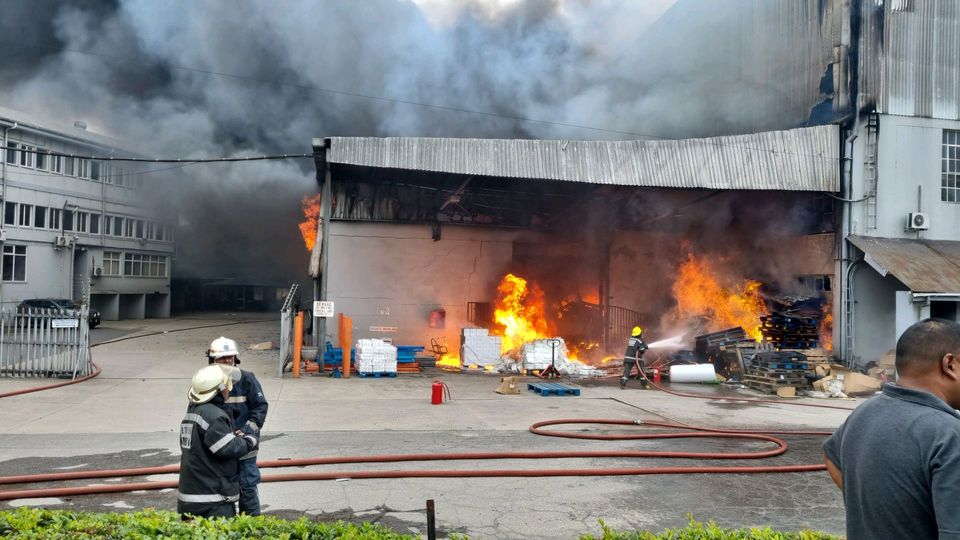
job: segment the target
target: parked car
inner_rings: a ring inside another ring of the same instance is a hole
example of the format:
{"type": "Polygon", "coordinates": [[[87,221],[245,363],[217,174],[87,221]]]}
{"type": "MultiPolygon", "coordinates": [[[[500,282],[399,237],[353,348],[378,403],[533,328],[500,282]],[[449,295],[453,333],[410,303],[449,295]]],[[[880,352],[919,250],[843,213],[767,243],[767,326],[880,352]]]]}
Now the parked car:
{"type": "MultiPolygon", "coordinates": [[[[18,306],[18,311],[23,312],[30,308],[53,309],[60,310],[66,312],[75,312],[80,310],[81,306],[68,299],[29,299],[21,302],[18,306]]],[[[99,310],[90,309],[88,315],[88,324],[90,328],[94,328],[101,323],[101,316],[99,310]]]]}

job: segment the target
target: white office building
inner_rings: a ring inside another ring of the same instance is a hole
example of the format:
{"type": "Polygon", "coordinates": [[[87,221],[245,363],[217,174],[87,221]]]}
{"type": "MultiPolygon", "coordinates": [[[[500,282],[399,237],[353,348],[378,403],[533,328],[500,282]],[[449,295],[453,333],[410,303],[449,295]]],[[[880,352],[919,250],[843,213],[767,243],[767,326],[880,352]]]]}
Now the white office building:
{"type": "Polygon", "coordinates": [[[171,261],[174,250],[173,225],[148,204],[144,184],[149,172],[141,163],[97,160],[52,154],[105,157],[131,155],[114,140],[87,130],[82,121],[62,126],[35,121],[27,114],[0,108],[3,151],[0,161],[0,214],[2,254],[2,283],[0,287],[0,303],[8,308],[30,298],[65,298],[88,302],[106,320],[169,317],[171,261]]]}

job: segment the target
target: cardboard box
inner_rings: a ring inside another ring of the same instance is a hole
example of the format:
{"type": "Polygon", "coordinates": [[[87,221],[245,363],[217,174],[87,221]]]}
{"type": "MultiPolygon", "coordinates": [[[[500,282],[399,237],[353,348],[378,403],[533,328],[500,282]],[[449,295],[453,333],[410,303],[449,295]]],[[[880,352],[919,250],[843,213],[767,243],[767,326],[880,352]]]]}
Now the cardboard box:
{"type": "Polygon", "coordinates": [[[502,377],[499,387],[495,391],[496,393],[505,395],[512,394],[521,394],[520,387],[518,380],[518,376],[508,376],[506,377],[502,377]]]}
{"type": "Polygon", "coordinates": [[[791,386],[784,387],[777,387],[777,395],[780,397],[796,397],[796,388],[791,386]]]}
{"type": "Polygon", "coordinates": [[[815,365],[815,374],[820,378],[828,376],[830,373],[830,365],[827,363],[819,363],[815,365]]]}
{"type": "MultiPolygon", "coordinates": [[[[863,374],[850,372],[842,375],[843,385],[843,392],[848,395],[870,395],[881,389],[882,383],[880,380],[863,374]]],[[[840,379],[841,375],[836,377],[840,379]]]]}

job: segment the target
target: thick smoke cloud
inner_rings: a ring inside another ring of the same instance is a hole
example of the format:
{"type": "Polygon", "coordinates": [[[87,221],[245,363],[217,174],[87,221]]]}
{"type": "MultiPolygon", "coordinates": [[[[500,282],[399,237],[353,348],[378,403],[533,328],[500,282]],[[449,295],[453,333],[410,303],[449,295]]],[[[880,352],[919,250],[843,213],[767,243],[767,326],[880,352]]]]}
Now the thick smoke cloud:
{"type": "MultiPolygon", "coordinates": [[[[576,138],[637,138],[641,134],[673,137],[742,131],[757,127],[757,118],[769,115],[758,98],[766,89],[748,87],[735,103],[721,101],[709,90],[711,72],[697,51],[658,46],[644,34],[675,0],[624,2],[610,0],[370,0],[350,2],[304,0],[215,2],[128,0],[65,3],[48,0],[5,1],[0,30],[6,61],[0,64],[1,104],[68,125],[82,118],[93,130],[115,136],[131,149],[147,156],[200,157],[310,151],[310,138],[324,135],[576,138]],[[499,115],[470,114],[466,109],[499,115]]],[[[181,266],[211,275],[239,274],[258,279],[291,279],[302,275],[306,254],[298,239],[299,197],[316,190],[312,160],[226,166],[197,165],[148,178],[159,187],[153,203],[165,205],[193,229],[182,241],[197,258],[186,257],[181,266]]],[[[692,9],[703,9],[702,2],[692,1],[692,9]]]]}

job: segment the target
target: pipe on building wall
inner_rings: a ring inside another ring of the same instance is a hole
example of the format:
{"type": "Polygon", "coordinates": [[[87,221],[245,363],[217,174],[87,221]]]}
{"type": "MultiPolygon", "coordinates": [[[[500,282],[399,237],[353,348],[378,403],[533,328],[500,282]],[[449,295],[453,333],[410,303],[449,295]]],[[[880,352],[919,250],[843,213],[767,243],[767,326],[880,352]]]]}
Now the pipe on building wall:
{"type": "Polygon", "coordinates": [[[853,205],[856,201],[853,197],[853,167],[854,143],[857,138],[860,125],[860,114],[854,107],[854,121],[849,134],[844,142],[844,156],[842,160],[842,204],[842,217],[839,253],[840,283],[841,299],[838,312],[834,314],[834,320],[839,322],[841,346],[841,360],[849,364],[853,361],[849,358],[852,353],[846,346],[848,338],[847,333],[853,331],[853,309],[846,309],[848,302],[853,302],[853,298],[848,296],[852,290],[851,273],[854,263],[851,263],[850,247],[845,239],[852,234],[852,217],[853,205]]]}
{"type": "MultiPolygon", "coordinates": [[[[2,176],[0,176],[0,231],[5,227],[5,211],[7,176],[7,162],[5,153],[8,145],[8,135],[9,131],[18,129],[20,123],[16,122],[10,123],[4,122],[0,122],[0,124],[4,124],[2,148],[0,148],[0,167],[2,167],[2,176]]],[[[0,238],[0,271],[2,271],[2,247],[5,243],[5,239],[0,238]]],[[[0,276],[0,308],[3,304],[3,299],[2,276],[0,276]]]]}

